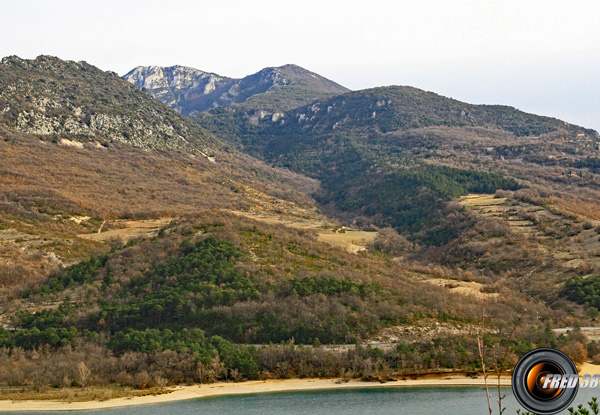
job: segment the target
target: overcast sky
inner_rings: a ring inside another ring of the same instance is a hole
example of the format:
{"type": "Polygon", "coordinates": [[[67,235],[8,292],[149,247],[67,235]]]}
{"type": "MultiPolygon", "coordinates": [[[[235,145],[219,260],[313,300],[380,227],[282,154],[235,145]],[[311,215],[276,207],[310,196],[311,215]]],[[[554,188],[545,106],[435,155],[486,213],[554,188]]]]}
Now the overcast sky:
{"type": "Polygon", "coordinates": [[[397,0],[344,1],[228,0],[196,1],[172,0],[101,0],[0,0],[0,56],[17,55],[26,59],[45,54],[73,60],[84,60],[103,69],[123,74],[138,65],[184,65],[232,77],[241,77],[266,67],[295,63],[353,89],[390,85],[410,85],[472,103],[505,104],[530,112],[557,117],[573,123],[600,130],[600,0],[397,0]]]}

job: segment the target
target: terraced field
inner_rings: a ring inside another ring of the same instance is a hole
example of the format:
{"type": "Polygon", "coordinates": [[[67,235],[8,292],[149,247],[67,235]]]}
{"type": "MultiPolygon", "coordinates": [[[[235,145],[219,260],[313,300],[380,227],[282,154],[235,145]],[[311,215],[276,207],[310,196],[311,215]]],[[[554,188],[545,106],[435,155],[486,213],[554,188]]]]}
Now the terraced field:
{"type": "Polygon", "coordinates": [[[600,268],[600,221],[562,209],[555,205],[547,205],[543,206],[531,204],[513,198],[497,197],[487,194],[471,194],[461,199],[460,203],[480,215],[502,221],[510,226],[512,230],[523,235],[530,241],[536,243],[543,252],[558,260],[561,265],[568,268],[586,268],[593,269],[600,268]]]}

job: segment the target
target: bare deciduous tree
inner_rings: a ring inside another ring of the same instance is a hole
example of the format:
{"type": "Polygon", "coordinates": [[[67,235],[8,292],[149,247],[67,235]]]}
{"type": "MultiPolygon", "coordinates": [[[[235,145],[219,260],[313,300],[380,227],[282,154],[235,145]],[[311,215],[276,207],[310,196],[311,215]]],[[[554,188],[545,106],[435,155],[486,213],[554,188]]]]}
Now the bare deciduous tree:
{"type": "Polygon", "coordinates": [[[75,377],[78,384],[82,387],[86,387],[89,383],[91,379],[92,374],[90,370],[87,366],[82,360],[77,366],[75,373],[75,377]]]}
{"type": "Polygon", "coordinates": [[[161,393],[168,384],[168,380],[164,377],[163,377],[161,373],[155,373],[153,377],[154,382],[157,387],[159,387],[161,393]]]}

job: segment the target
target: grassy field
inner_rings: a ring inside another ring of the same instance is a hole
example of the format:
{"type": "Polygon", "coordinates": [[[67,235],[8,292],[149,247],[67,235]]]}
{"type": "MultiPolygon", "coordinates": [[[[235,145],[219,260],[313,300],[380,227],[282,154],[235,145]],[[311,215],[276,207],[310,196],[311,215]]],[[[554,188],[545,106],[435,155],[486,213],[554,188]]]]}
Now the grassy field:
{"type": "Polygon", "coordinates": [[[161,394],[171,392],[167,389],[162,389],[157,387],[146,389],[134,389],[112,385],[107,387],[94,386],[82,388],[78,387],[51,387],[47,386],[37,387],[32,386],[28,387],[4,387],[0,388],[0,400],[22,401],[29,400],[46,400],[51,401],[82,402],[95,400],[104,401],[111,399],[122,398],[129,398],[145,396],[155,396],[161,394]]]}
{"type": "Polygon", "coordinates": [[[123,242],[142,237],[151,237],[157,235],[160,230],[171,223],[172,218],[157,218],[159,219],[139,220],[119,220],[111,221],[111,226],[117,228],[101,232],[79,234],[78,237],[94,241],[106,241],[112,238],[120,238],[123,242]]]}
{"type": "Polygon", "coordinates": [[[313,212],[306,211],[290,213],[278,213],[271,211],[259,211],[250,209],[249,211],[231,211],[235,214],[270,224],[284,225],[293,228],[311,230],[317,231],[317,236],[320,240],[332,245],[354,253],[367,249],[367,244],[375,239],[377,235],[377,231],[365,231],[358,229],[345,227],[335,223],[328,219],[313,212]]]}

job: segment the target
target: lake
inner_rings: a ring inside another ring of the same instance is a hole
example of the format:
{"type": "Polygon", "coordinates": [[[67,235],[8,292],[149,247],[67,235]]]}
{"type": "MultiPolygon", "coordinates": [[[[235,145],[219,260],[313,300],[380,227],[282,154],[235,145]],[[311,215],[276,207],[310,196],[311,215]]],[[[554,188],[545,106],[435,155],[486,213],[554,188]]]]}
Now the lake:
{"type": "MultiPolygon", "coordinates": [[[[242,395],[223,396],[149,405],[87,411],[81,411],[91,415],[192,415],[209,414],[214,415],[237,414],[260,415],[283,414],[366,415],[400,414],[405,415],[439,414],[454,415],[488,415],[487,404],[483,390],[479,387],[453,387],[413,387],[353,389],[346,389],[265,393],[242,395]]],[[[518,406],[510,388],[503,388],[503,392],[507,395],[504,402],[507,409],[504,414],[515,414],[518,406]]],[[[574,404],[585,403],[593,396],[598,396],[600,391],[596,390],[580,390],[574,404]]],[[[30,415],[39,414],[73,414],[73,411],[57,412],[22,412],[30,415]]],[[[494,414],[498,414],[497,403],[493,406],[494,414]]]]}

